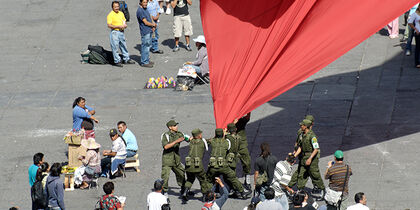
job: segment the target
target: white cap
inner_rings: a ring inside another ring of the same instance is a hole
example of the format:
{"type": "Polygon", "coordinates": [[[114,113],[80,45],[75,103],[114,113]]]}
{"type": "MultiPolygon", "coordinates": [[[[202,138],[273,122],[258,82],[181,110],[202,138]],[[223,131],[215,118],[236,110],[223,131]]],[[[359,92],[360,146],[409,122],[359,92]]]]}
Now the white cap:
{"type": "Polygon", "coordinates": [[[196,38],[192,40],[195,42],[197,42],[201,43],[206,44],[205,39],[206,38],[202,35],[200,35],[196,38]]]}

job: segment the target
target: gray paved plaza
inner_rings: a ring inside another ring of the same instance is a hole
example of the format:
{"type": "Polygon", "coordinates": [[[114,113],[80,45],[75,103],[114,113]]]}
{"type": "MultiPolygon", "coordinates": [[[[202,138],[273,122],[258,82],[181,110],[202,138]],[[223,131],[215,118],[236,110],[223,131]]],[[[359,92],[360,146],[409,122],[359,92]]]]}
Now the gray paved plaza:
{"type": "MultiPolygon", "coordinates": [[[[211,95],[209,87],[205,85],[195,87],[192,92],[175,92],[171,89],[147,90],[143,88],[149,77],[174,76],[183,62],[195,59],[196,49],[191,52],[182,49],[176,53],[172,52],[172,15],[162,15],[160,23],[160,47],[166,54],[150,56],[156,64],[154,69],[141,68],[138,64],[120,68],[107,65],[80,64],[80,51],[86,49],[88,44],[99,44],[109,49],[109,31],[106,26],[106,16],[111,9],[110,2],[97,0],[81,1],[16,0],[1,2],[1,15],[3,31],[0,35],[1,50],[0,55],[0,134],[2,141],[0,160],[2,167],[0,174],[0,208],[4,209],[16,205],[24,209],[30,209],[30,193],[27,170],[35,153],[43,152],[48,163],[67,161],[66,146],[62,140],[64,135],[72,126],[72,101],[79,96],[87,98],[87,104],[95,108],[100,122],[96,127],[97,140],[105,150],[112,146],[106,130],[115,127],[117,121],[124,120],[137,137],[139,146],[141,174],[129,171],[126,179],[116,178],[116,194],[127,196],[127,209],[146,209],[146,197],[152,187],[154,180],[160,177],[161,151],[160,135],[166,130],[165,123],[172,118],[180,122],[180,130],[188,133],[197,126],[204,131],[204,137],[212,137],[215,127],[211,95]]],[[[259,153],[259,144],[265,141],[270,143],[273,154],[282,159],[292,150],[299,121],[307,114],[314,114],[316,119],[314,130],[317,134],[321,148],[320,170],[324,175],[325,167],[336,149],[344,150],[346,162],[352,167],[354,174],[350,180],[350,197],[360,191],[366,192],[370,209],[417,209],[420,204],[418,197],[420,184],[417,152],[420,147],[420,71],[414,68],[413,56],[407,57],[402,54],[402,47],[399,41],[377,33],[319,72],[284,94],[254,110],[247,131],[250,151],[254,160],[259,153]]],[[[67,209],[92,209],[102,192],[101,188],[81,191],[65,192],[65,202],[67,209]]],[[[129,0],[128,4],[132,16],[126,35],[129,52],[134,60],[139,61],[140,34],[135,16],[138,0],[129,0]]],[[[170,180],[170,200],[173,209],[198,209],[202,203],[198,200],[199,193],[185,206],[178,198],[179,188],[172,173],[170,180]]],[[[190,10],[194,28],[194,37],[202,33],[198,1],[194,0],[190,10]]],[[[250,200],[229,199],[223,209],[243,209],[250,200]]],[[[187,144],[183,143],[182,153],[186,152],[187,144]]],[[[101,178],[99,183],[104,184],[107,179],[101,178]]],[[[196,192],[199,186],[197,182],[193,186],[196,192]]]]}

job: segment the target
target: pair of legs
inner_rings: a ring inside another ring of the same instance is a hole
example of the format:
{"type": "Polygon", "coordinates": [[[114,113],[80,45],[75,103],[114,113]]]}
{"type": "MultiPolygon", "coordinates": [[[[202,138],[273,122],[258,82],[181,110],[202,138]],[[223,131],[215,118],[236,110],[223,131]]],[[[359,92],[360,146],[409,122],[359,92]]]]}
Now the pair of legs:
{"type": "Polygon", "coordinates": [[[419,60],[420,56],[420,34],[416,34],[414,35],[416,43],[416,44],[414,60],[415,62],[415,66],[418,68],[420,68],[420,64],[419,60]]]}
{"type": "Polygon", "coordinates": [[[184,15],[186,16],[174,16],[173,30],[175,39],[175,48],[179,47],[179,38],[181,37],[182,33],[183,31],[184,33],[184,34],[187,46],[189,47],[190,43],[190,36],[193,35],[193,30],[191,22],[191,19],[189,15],[184,15]]]}
{"type": "Polygon", "coordinates": [[[389,37],[392,38],[398,38],[399,30],[399,25],[398,23],[399,19],[397,16],[397,18],[390,22],[387,26],[388,31],[389,33],[389,37]]]}
{"type": "Polygon", "coordinates": [[[110,34],[110,43],[113,55],[114,61],[117,65],[117,63],[121,63],[121,59],[119,53],[118,54],[118,50],[119,48],[123,56],[123,59],[126,63],[130,58],[129,59],[129,54],[128,52],[125,38],[124,33],[116,30],[112,30],[110,34]]]}
{"type": "Polygon", "coordinates": [[[141,58],[140,65],[149,64],[150,60],[150,54],[149,56],[150,49],[152,45],[152,33],[148,33],[148,34],[141,35],[141,42],[142,40],[141,47],[141,58]]]}
{"type": "Polygon", "coordinates": [[[181,164],[177,164],[179,165],[169,166],[162,166],[161,178],[162,178],[164,182],[163,187],[163,191],[166,192],[168,191],[168,184],[170,173],[171,171],[175,173],[176,177],[177,183],[181,188],[184,188],[185,182],[185,170],[181,164]]]}
{"type": "Polygon", "coordinates": [[[118,171],[118,167],[125,164],[125,159],[115,159],[117,158],[112,159],[111,157],[106,157],[101,160],[101,167],[102,175],[104,175],[108,174],[112,176],[118,171]]]}

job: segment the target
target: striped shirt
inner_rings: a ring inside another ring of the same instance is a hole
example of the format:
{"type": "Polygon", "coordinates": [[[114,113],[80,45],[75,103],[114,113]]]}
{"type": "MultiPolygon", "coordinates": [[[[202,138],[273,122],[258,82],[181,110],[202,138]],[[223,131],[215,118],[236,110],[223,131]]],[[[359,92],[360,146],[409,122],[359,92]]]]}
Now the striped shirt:
{"type": "MultiPolygon", "coordinates": [[[[325,175],[325,179],[329,179],[329,188],[335,191],[340,192],[343,190],[344,180],[346,176],[347,171],[347,167],[344,163],[340,163],[336,162],[335,164],[330,167],[325,175]]],[[[348,185],[349,179],[352,174],[352,170],[351,170],[350,166],[348,166],[349,170],[348,174],[345,188],[344,193],[346,196],[348,193],[348,185]]]]}
{"type": "Polygon", "coordinates": [[[284,194],[283,188],[282,185],[283,185],[287,186],[291,179],[292,174],[293,171],[291,165],[286,161],[279,161],[276,165],[276,167],[274,171],[274,175],[273,180],[271,184],[271,188],[273,188],[275,192],[275,197],[278,197],[284,194]]]}

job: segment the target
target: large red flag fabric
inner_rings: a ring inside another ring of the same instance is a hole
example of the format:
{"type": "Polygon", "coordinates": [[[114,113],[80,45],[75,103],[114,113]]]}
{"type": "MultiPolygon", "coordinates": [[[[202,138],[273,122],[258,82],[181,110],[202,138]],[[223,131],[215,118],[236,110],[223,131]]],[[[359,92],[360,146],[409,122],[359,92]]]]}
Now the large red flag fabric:
{"type": "Polygon", "coordinates": [[[202,23],[207,46],[210,71],[211,89],[214,105],[214,111],[217,127],[224,127],[230,122],[254,109],[291,88],[318,71],[342,55],[419,2],[418,0],[263,0],[259,1],[251,0],[200,0],[202,23]]]}

